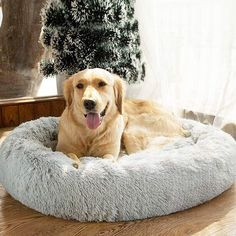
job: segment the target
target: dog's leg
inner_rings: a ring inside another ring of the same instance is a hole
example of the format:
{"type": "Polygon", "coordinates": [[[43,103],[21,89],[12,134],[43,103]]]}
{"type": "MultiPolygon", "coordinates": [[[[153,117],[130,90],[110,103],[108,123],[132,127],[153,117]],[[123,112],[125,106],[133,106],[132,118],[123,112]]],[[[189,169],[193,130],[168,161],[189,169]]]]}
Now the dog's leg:
{"type": "Polygon", "coordinates": [[[103,156],[104,159],[109,159],[113,161],[114,162],[118,159],[116,158],[111,154],[106,154],[104,155],[103,156]]]}
{"type": "Polygon", "coordinates": [[[122,137],[123,139],[123,143],[125,147],[125,149],[128,155],[144,150],[147,145],[147,138],[145,138],[145,134],[143,137],[141,133],[139,136],[127,131],[125,132],[124,132],[122,137]]]}
{"type": "Polygon", "coordinates": [[[71,159],[75,161],[72,165],[74,166],[72,167],[76,167],[74,168],[78,169],[80,162],[80,161],[77,155],[73,153],[68,153],[67,156],[71,159]]]}

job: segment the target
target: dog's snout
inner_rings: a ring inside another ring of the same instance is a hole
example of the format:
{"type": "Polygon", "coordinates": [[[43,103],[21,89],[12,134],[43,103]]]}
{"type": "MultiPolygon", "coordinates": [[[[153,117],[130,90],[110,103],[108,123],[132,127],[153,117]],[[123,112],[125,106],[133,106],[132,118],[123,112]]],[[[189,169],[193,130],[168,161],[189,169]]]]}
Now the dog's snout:
{"type": "Polygon", "coordinates": [[[84,100],[84,106],[87,110],[91,110],[95,108],[96,104],[96,102],[92,100],[84,100]]]}

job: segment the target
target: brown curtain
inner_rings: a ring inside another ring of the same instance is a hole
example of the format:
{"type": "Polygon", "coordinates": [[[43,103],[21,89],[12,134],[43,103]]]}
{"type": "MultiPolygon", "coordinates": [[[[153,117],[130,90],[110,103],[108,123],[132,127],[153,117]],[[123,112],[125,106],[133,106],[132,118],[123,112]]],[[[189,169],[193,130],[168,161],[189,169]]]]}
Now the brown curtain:
{"type": "Polygon", "coordinates": [[[0,0],[3,14],[3,20],[0,29],[0,99],[9,98],[14,98],[28,96],[35,96],[42,79],[38,72],[38,63],[43,52],[43,50],[39,42],[39,38],[41,26],[40,19],[40,11],[45,0],[0,0]]]}

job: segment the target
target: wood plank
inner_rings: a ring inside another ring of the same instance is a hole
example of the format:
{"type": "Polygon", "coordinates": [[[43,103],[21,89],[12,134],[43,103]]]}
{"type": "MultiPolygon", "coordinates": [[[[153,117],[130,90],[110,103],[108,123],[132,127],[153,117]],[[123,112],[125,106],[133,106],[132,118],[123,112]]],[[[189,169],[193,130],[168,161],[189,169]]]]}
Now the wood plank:
{"type": "Polygon", "coordinates": [[[26,97],[15,99],[4,99],[0,101],[0,105],[13,105],[26,103],[39,102],[45,101],[45,102],[49,101],[58,100],[64,100],[64,97],[62,96],[52,96],[48,97],[26,97]]]}
{"type": "Polygon", "coordinates": [[[49,102],[37,102],[36,104],[35,102],[33,107],[34,113],[34,119],[39,119],[37,118],[51,116],[51,106],[49,102]]]}
{"type": "Polygon", "coordinates": [[[6,127],[17,126],[17,125],[30,120],[40,118],[38,117],[56,116],[60,116],[63,111],[65,107],[65,101],[63,97],[55,97],[47,99],[42,99],[28,100],[28,99],[15,102],[11,101],[7,103],[0,103],[0,127],[6,127]],[[2,117],[1,114],[1,110],[2,112],[2,117]],[[18,106],[18,111],[17,109],[18,106]]]}
{"type": "Polygon", "coordinates": [[[2,117],[2,108],[0,106],[0,128],[3,128],[2,117]]]}
{"type": "Polygon", "coordinates": [[[27,104],[20,104],[19,107],[19,120],[20,124],[24,122],[29,121],[34,119],[34,111],[33,104],[31,103],[27,104]]]}
{"type": "Polygon", "coordinates": [[[19,110],[18,105],[14,105],[12,106],[3,106],[2,109],[2,121],[3,127],[11,127],[19,125],[19,110]]]}
{"type": "Polygon", "coordinates": [[[49,102],[51,103],[51,112],[52,116],[56,116],[57,117],[61,116],[61,115],[65,108],[65,101],[63,100],[56,100],[58,101],[53,101],[49,102]]]}

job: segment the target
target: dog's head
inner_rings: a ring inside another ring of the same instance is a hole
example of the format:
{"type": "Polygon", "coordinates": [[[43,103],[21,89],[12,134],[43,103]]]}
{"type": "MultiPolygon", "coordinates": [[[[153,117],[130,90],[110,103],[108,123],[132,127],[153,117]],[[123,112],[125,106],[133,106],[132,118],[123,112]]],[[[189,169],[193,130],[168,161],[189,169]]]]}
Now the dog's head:
{"type": "Polygon", "coordinates": [[[66,101],[68,109],[73,108],[76,115],[80,120],[80,121],[85,123],[88,128],[93,129],[98,128],[104,118],[118,111],[121,115],[123,111],[124,87],[124,83],[120,77],[116,75],[110,73],[105,70],[96,68],[97,69],[86,69],[75,74],[65,81],[64,88],[64,94],[66,101]]]}

